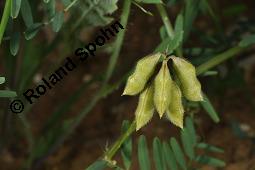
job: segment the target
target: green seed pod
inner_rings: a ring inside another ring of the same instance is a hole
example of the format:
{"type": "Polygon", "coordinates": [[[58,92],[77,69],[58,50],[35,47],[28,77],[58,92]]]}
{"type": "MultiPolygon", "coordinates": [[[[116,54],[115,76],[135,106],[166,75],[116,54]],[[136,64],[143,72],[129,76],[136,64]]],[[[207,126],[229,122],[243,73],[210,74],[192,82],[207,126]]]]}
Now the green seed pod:
{"type": "Polygon", "coordinates": [[[136,66],[135,70],[132,75],[128,78],[126,86],[122,95],[135,95],[141,92],[144,88],[147,82],[153,73],[158,62],[160,58],[161,54],[162,53],[157,53],[145,57],[138,61],[136,66]]]}
{"type": "Polygon", "coordinates": [[[173,61],[173,66],[178,78],[180,81],[181,85],[181,89],[183,93],[183,94],[188,100],[193,101],[202,101],[203,99],[201,91],[201,85],[196,76],[196,71],[194,66],[186,60],[179,57],[171,57],[171,58],[173,61]]]}
{"type": "Polygon", "coordinates": [[[150,121],[153,115],[154,110],[153,99],[153,91],[154,93],[153,85],[151,85],[148,87],[140,94],[139,99],[138,105],[136,111],[135,110],[136,122],[136,130],[138,130],[145,125],[150,121]]]}
{"type": "Polygon", "coordinates": [[[181,128],[183,128],[184,108],[183,110],[182,99],[181,91],[177,84],[174,82],[172,83],[171,94],[171,100],[166,113],[168,119],[175,125],[181,128]]]}
{"type": "Polygon", "coordinates": [[[159,72],[155,78],[154,83],[154,104],[159,114],[160,118],[161,118],[168,107],[171,99],[171,87],[172,81],[169,70],[167,64],[167,60],[164,60],[162,64],[161,68],[159,72]]]}

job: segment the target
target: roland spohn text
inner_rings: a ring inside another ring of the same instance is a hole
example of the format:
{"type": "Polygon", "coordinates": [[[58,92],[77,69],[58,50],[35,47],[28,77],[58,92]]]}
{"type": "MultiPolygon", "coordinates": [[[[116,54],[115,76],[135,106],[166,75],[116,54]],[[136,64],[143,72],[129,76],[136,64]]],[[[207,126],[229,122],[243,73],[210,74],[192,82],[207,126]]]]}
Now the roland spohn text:
{"type": "Polygon", "coordinates": [[[95,56],[95,53],[98,47],[102,46],[124,28],[121,24],[120,22],[116,21],[115,22],[106,28],[100,30],[94,41],[87,44],[83,47],[77,48],[74,53],[78,58],[78,60],[67,57],[66,60],[63,65],[58,68],[52,73],[48,76],[41,79],[41,83],[39,84],[34,88],[30,88],[26,90],[23,94],[23,95],[27,101],[31,104],[32,104],[42,96],[47,93],[48,90],[53,89],[55,85],[61,81],[67,76],[69,75],[71,71],[75,70],[79,64],[86,60],[88,57],[95,56]]]}

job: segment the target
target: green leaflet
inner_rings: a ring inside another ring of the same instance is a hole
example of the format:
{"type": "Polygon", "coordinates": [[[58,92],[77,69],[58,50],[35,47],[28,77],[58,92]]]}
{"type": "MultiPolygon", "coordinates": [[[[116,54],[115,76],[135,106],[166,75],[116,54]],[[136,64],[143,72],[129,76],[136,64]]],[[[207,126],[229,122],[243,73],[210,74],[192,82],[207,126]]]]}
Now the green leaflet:
{"type": "Polygon", "coordinates": [[[154,71],[159,59],[160,59],[161,53],[157,53],[145,57],[138,61],[135,69],[134,73],[128,78],[126,86],[122,95],[135,95],[141,92],[144,88],[149,78],[150,78],[154,71]]]}
{"type": "Polygon", "coordinates": [[[166,38],[164,37],[168,37],[165,26],[161,26],[159,31],[161,40],[162,41],[166,38]]]}
{"type": "Polygon", "coordinates": [[[255,34],[251,34],[253,35],[248,35],[243,38],[239,43],[238,46],[242,47],[246,47],[255,43],[255,34]]]}
{"type": "Polygon", "coordinates": [[[142,135],[139,137],[138,144],[138,158],[139,162],[140,170],[150,170],[151,168],[149,156],[149,153],[147,144],[146,139],[144,135],[142,135]]]}
{"type": "Polygon", "coordinates": [[[184,21],[182,14],[178,14],[178,15],[175,22],[175,26],[174,30],[175,34],[179,32],[181,33],[181,39],[180,37],[181,40],[179,41],[182,41],[182,35],[184,31],[183,30],[183,21],[184,23],[183,19],[184,21]]]}
{"type": "Polygon", "coordinates": [[[138,130],[150,121],[153,115],[154,110],[153,99],[153,86],[151,85],[148,87],[140,94],[139,99],[138,105],[137,108],[135,112],[136,120],[136,130],[138,130]]]}
{"type": "MultiPolygon", "coordinates": [[[[17,96],[16,92],[7,90],[0,90],[0,97],[3,97],[12,98],[17,96]]],[[[0,77],[0,84],[1,84],[5,83],[6,79],[5,81],[5,77],[0,77]]]]}
{"type": "Polygon", "coordinates": [[[208,98],[204,93],[203,95],[204,101],[200,102],[200,103],[204,109],[205,109],[208,114],[212,119],[215,123],[217,123],[221,120],[220,119],[217,112],[215,110],[213,106],[208,98]]]}
{"type": "Polygon", "coordinates": [[[202,143],[198,143],[196,147],[202,149],[206,150],[207,151],[220,153],[224,153],[224,150],[215,146],[205,143],[201,142],[202,143]]]}
{"type": "Polygon", "coordinates": [[[163,153],[163,149],[162,151],[163,146],[161,142],[158,137],[155,137],[153,141],[153,153],[154,161],[156,169],[157,170],[166,170],[166,165],[164,161],[165,161],[163,155],[164,157],[163,153]]]}
{"type": "Polygon", "coordinates": [[[20,10],[21,4],[21,0],[12,0],[11,11],[11,17],[13,18],[17,18],[18,15],[20,10]]]}
{"type": "Polygon", "coordinates": [[[182,100],[182,96],[181,91],[177,84],[174,82],[172,82],[171,95],[171,100],[168,109],[166,113],[167,113],[167,118],[175,125],[181,128],[183,128],[184,108],[183,110],[182,100]]]}
{"type": "MultiPolygon", "coordinates": [[[[112,22],[113,21],[113,17],[109,16],[113,13],[118,9],[117,4],[118,0],[87,0],[85,1],[76,1],[76,2],[75,5],[77,7],[76,10],[77,14],[80,14],[80,16],[76,22],[74,24],[74,28],[81,25],[86,27],[91,26],[101,26],[106,25],[112,22]]],[[[66,12],[69,8],[70,4],[71,4],[75,1],[72,1],[65,9],[66,12]]]]}
{"type": "Polygon", "coordinates": [[[3,84],[5,81],[5,77],[0,77],[0,84],[3,84]]]}
{"type": "Polygon", "coordinates": [[[187,166],[186,164],[185,157],[181,148],[177,141],[173,136],[170,140],[170,145],[172,149],[177,162],[178,162],[178,163],[183,170],[187,170],[187,166]]]}
{"type": "Polygon", "coordinates": [[[1,13],[2,17],[0,21],[0,45],[1,45],[5,30],[8,29],[8,22],[10,14],[11,7],[12,3],[12,0],[6,0],[3,11],[3,13],[1,8],[1,13]]]}
{"type": "Polygon", "coordinates": [[[163,149],[164,155],[166,162],[167,166],[172,170],[178,170],[177,165],[177,163],[172,150],[168,143],[164,142],[163,143],[163,149]]]}
{"type": "Polygon", "coordinates": [[[199,155],[201,156],[197,156],[196,161],[199,163],[209,165],[215,167],[224,167],[226,165],[225,162],[219,159],[204,155],[199,155]]]}
{"type": "Polygon", "coordinates": [[[196,132],[193,121],[191,117],[186,117],[185,122],[186,129],[188,130],[190,136],[190,140],[192,143],[193,148],[196,144],[197,142],[197,140],[196,132]]]}
{"type": "Polygon", "coordinates": [[[25,32],[24,32],[26,40],[29,40],[33,38],[44,25],[44,23],[32,23],[34,24],[30,25],[30,28],[29,26],[25,32]]]}
{"type": "Polygon", "coordinates": [[[184,31],[183,30],[183,18],[181,14],[179,14],[176,20],[175,25],[174,35],[171,39],[171,37],[167,37],[165,27],[161,27],[160,31],[161,39],[162,39],[161,43],[157,46],[155,50],[156,52],[165,50],[166,48],[168,53],[173,53],[173,51],[181,45],[183,38],[184,31]],[[165,38],[166,37],[168,38],[165,38]]]}
{"type": "Polygon", "coordinates": [[[27,28],[31,26],[33,23],[33,19],[32,12],[30,4],[28,0],[22,0],[21,7],[21,12],[23,20],[27,28]]]}
{"type": "Polygon", "coordinates": [[[171,99],[171,87],[172,81],[169,70],[167,64],[167,60],[164,60],[162,64],[161,68],[159,72],[155,78],[154,83],[154,104],[159,114],[160,118],[161,118],[168,107],[171,99]]]}
{"type": "Polygon", "coordinates": [[[17,53],[19,49],[20,36],[19,32],[15,32],[11,35],[10,44],[10,51],[13,56],[15,56],[17,53]]]}
{"type": "Polygon", "coordinates": [[[59,32],[60,28],[61,28],[64,21],[64,14],[61,10],[61,12],[57,12],[54,17],[53,19],[52,28],[54,32],[59,32]]]}
{"type": "Polygon", "coordinates": [[[3,97],[12,98],[17,96],[16,92],[7,90],[0,90],[0,97],[3,97]]]}
{"type": "MultiPolygon", "coordinates": [[[[129,170],[131,165],[132,159],[132,140],[131,136],[122,144],[121,149],[121,153],[123,161],[124,166],[126,170],[129,170]]],[[[130,122],[126,120],[124,120],[122,124],[122,134],[126,133],[126,132],[130,126],[130,122]]]]}
{"type": "Polygon", "coordinates": [[[173,66],[179,80],[180,80],[181,84],[181,89],[183,94],[188,100],[193,101],[202,101],[203,99],[201,91],[201,85],[196,76],[196,71],[194,66],[190,63],[184,59],[179,57],[171,57],[171,58],[173,61],[173,66]]]}
{"type": "Polygon", "coordinates": [[[52,17],[55,17],[56,13],[56,1],[54,0],[48,0],[47,4],[46,2],[45,5],[46,11],[49,19],[51,20],[53,18],[53,23],[55,19],[55,18],[52,17]]]}
{"type": "Polygon", "coordinates": [[[191,160],[193,160],[195,157],[195,153],[193,145],[193,141],[189,139],[191,139],[188,129],[185,126],[181,132],[181,139],[184,150],[186,154],[190,159],[191,160]]]}

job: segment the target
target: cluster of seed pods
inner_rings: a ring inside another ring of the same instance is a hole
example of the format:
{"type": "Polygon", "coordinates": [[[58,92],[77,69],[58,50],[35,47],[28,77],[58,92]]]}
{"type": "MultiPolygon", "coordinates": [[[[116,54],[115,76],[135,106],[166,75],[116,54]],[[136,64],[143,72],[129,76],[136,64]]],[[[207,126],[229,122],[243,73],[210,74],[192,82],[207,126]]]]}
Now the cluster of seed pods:
{"type": "Polygon", "coordinates": [[[156,54],[149,55],[139,60],[133,73],[129,77],[127,81],[126,86],[124,90],[123,95],[135,95],[140,94],[137,108],[135,112],[136,130],[138,130],[149,122],[151,119],[155,110],[159,113],[161,119],[165,113],[167,119],[168,119],[175,125],[183,129],[184,110],[182,102],[182,96],[191,101],[202,101],[203,99],[201,91],[201,85],[196,76],[196,71],[194,66],[189,62],[182,58],[173,56],[168,57],[164,54],[160,53],[154,53],[156,54]],[[154,73],[157,65],[157,64],[162,63],[160,70],[152,81],[149,81],[154,73]],[[172,59],[172,70],[170,69],[172,74],[175,79],[172,79],[168,66],[168,61],[172,59]]]}

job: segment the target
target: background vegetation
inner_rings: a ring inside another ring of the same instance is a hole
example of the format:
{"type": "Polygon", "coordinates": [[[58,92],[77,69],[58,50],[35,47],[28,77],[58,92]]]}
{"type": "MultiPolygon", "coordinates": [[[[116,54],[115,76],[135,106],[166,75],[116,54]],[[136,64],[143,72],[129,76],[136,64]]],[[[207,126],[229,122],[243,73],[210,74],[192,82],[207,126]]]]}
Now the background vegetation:
{"type": "Polygon", "coordinates": [[[142,0],[136,1],[126,0],[122,1],[112,0],[46,0],[40,1],[18,0],[0,1],[1,17],[0,32],[0,63],[1,104],[0,115],[1,126],[0,151],[1,169],[89,169],[102,169],[106,168],[125,169],[234,169],[243,170],[254,169],[255,165],[254,146],[254,111],[255,107],[254,94],[254,45],[255,39],[254,28],[254,1],[244,1],[174,0],[142,0]],[[137,103],[137,97],[121,97],[126,79],[133,69],[137,60],[156,51],[172,53],[179,57],[183,57],[195,64],[205,97],[205,102],[185,102],[185,128],[181,130],[174,126],[168,121],[154,116],[152,121],[138,132],[134,132],[134,113],[137,103]],[[33,87],[38,84],[42,77],[51,73],[60,66],[66,57],[74,57],[74,51],[94,39],[100,29],[115,20],[119,20],[125,29],[98,51],[95,57],[89,58],[86,62],[52,90],[32,105],[25,103],[25,110],[20,114],[14,114],[9,110],[9,105],[12,100],[19,98],[28,87],[33,87]]]}

